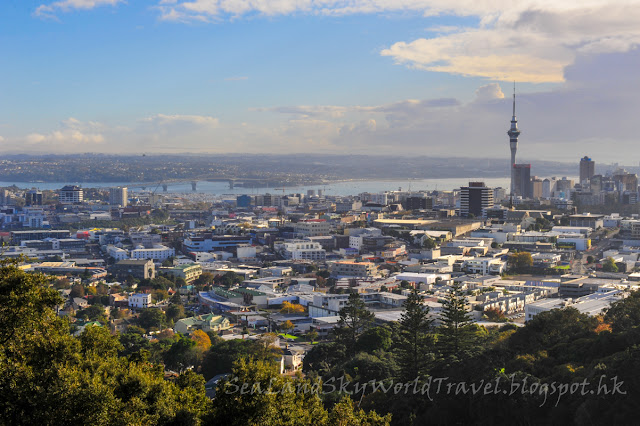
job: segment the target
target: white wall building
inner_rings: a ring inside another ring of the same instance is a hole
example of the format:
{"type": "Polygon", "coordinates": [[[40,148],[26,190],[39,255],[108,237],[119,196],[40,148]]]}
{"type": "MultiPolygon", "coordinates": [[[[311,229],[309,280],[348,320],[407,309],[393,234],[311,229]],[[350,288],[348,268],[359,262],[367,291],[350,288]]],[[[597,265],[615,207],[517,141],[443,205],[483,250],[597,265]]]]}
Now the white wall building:
{"type": "Polygon", "coordinates": [[[122,260],[129,259],[129,255],[127,251],[121,248],[119,248],[113,245],[108,245],[107,248],[107,254],[111,257],[118,261],[122,260]]]}
{"type": "Polygon", "coordinates": [[[320,243],[303,240],[293,240],[284,243],[283,253],[284,259],[301,260],[324,260],[326,257],[326,252],[320,243]]]}
{"type": "Polygon", "coordinates": [[[526,305],[525,310],[525,320],[529,321],[537,314],[555,309],[560,309],[568,307],[572,307],[577,309],[582,313],[592,316],[600,314],[604,309],[609,307],[614,302],[620,300],[625,294],[618,290],[614,290],[607,292],[599,292],[575,299],[556,299],[558,298],[540,300],[526,305]]]}
{"type": "Polygon", "coordinates": [[[237,256],[235,256],[239,259],[250,258],[255,258],[257,253],[256,247],[249,245],[240,245],[236,248],[237,252],[237,256]]]}
{"type": "Polygon", "coordinates": [[[294,233],[300,237],[309,237],[314,236],[327,235],[331,232],[332,228],[330,223],[325,220],[310,220],[306,221],[301,221],[293,225],[294,233]]]}
{"type": "Polygon", "coordinates": [[[152,305],[152,298],[151,294],[134,294],[128,297],[128,304],[130,308],[139,309],[143,309],[147,308],[152,305]]]}
{"type": "Polygon", "coordinates": [[[171,257],[175,257],[175,249],[167,247],[163,245],[158,244],[150,248],[146,248],[143,246],[139,246],[132,250],[131,251],[131,259],[150,259],[156,261],[163,261],[171,257]]]}

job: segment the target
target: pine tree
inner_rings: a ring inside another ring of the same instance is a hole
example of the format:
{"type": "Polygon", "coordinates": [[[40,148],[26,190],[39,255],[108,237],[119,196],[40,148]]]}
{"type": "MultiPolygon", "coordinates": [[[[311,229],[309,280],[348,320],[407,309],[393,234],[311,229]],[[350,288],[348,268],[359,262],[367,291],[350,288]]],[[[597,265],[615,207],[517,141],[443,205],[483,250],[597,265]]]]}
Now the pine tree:
{"type": "Polygon", "coordinates": [[[356,345],[358,338],[364,331],[370,327],[374,319],[374,314],[367,309],[365,304],[361,299],[357,293],[351,293],[346,304],[339,312],[340,318],[338,322],[338,326],[335,330],[337,340],[344,344],[352,354],[355,352],[356,345]]]}
{"type": "Polygon", "coordinates": [[[401,348],[401,361],[403,379],[411,380],[418,376],[423,368],[428,354],[427,354],[429,335],[433,321],[429,317],[429,308],[423,305],[423,298],[414,288],[403,305],[404,311],[401,316],[400,325],[402,341],[401,348]]]}
{"type": "Polygon", "coordinates": [[[451,291],[443,304],[443,308],[440,317],[441,321],[441,325],[439,329],[439,344],[444,355],[451,355],[458,356],[473,344],[474,332],[473,322],[470,313],[467,309],[466,304],[466,299],[462,289],[461,284],[457,283],[452,286],[451,291]]]}

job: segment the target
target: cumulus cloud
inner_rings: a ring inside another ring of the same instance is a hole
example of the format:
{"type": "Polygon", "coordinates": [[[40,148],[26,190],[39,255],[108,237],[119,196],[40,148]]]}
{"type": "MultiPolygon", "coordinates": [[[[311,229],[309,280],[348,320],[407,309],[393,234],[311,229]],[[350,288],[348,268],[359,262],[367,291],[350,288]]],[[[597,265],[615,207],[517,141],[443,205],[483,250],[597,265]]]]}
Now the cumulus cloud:
{"type": "Polygon", "coordinates": [[[59,0],[61,1],[56,1],[49,4],[43,4],[37,7],[34,13],[36,16],[45,17],[51,17],[55,16],[56,12],[68,12],[74,10],[88,10],[103,6],[114,6],[125,1],[123,0],[59,0]]]}
{"type": "MultiPolygon", "coordinates": [[[[629,51],[640,43],[640,28],[636,24],[640,18],[640,0],[623,0],[614,3],[603,0],[557,2],[537,1],[503,2],[504,7],[497,10],[488,7],[483,11],[474,12],[481,22],[479,27],[462,28],[445,34],[439,34],[407,42],[400,41],[381,51],[381,55],[391,57],[398,63],[414,68],[505,81],[513,80],[536,83],[551,82],[556,83],[564,81],[564,69],[574,61],[578,55],[629,51]]],[[[451,12],[455,14],[463,12],[453,5],[451,12]]]]}
{"type": "Polygon", "coordinates": [[[482,101],[497,99],[502,99],[505,97],[499,84],[497,83],[492,83],[479,87],[475,92],[477,100],[482,101]]]}
{"type": "Polygon", "coordinates": [[[219,124],[219,120],[215,117],[195,115],[172,115],[159,114],[145,118],[141,120],[143,122],[161,126],[178,125],[187,125],[211,127],[217,127],[219,124]]]}
{"type": "MultiPolygon", "coordinates": [[[[474,98],[467,102],[450,99],[405,100],[382,105],[354,106],[331,105],[274,107],[255,110],[264,113],[276,114],[274,121],[283,116],[286,130],[279,133],[281,140],[302,140],[310,130],[300,124],[299,119],[304,118],[324,121],[332,131],[314,135],[315,139],[324,138],[327,146],[334,153],[368,152],[382,154],[495,157],[509,159],[507,132],[511,115],[511,84],[490,83],[479,87],[474,98]]],[[[517,113],[521,130],[518,158],[524,161],[536,159],[557,160],[576,160],[583,155],[589,155],[599,162],[625,162],[624,152],[636,152],[635,114],[640,107],[640,82],[629,70],[640,69],[640,48],[624,53],[611,53],[594,56],[581,53],[565,71],[566,83],[539,92],[518,92],[517,113]],[[610,149],[612,142],[617,146],[615,150],[610,149]]]]}
{"type": "Polygon", "coordinates": [[[47,133],[39,133],[35,132],[27,135],[23,141],[30,145],[46,144],[51,147],[60,146],[77,146],[97,145],[102,144],[105,140],[104,136],[101,132],[105,127],[100,123],[91,121],[89,122],[82,122],[72,117],[65,120],[60,123],[60,128],[47,133]]]}
{"type": "Polygon", "coordinates": [[[425,16],[446,15],[477,18],[478,25],[461,27],[450,25],[428,27],[428,37],[394,43],[381,51],[381,55],[391,57],[397,63],[418,69],[477,77],[498,81],[513,81],[540,83],[559,83],[564,81],[564,69],[574,61],[578,55],[623,52],[628,51],[640,43],[640,0],[567,0],[563,1],[549,0],[276,0],[272,1],[256,0],[160,0],[156,6],[163,20],[213,22],[246,16],[259,15],[266,16],[300,14],[336,16],[396,12],[411,12],[425,16]]]}

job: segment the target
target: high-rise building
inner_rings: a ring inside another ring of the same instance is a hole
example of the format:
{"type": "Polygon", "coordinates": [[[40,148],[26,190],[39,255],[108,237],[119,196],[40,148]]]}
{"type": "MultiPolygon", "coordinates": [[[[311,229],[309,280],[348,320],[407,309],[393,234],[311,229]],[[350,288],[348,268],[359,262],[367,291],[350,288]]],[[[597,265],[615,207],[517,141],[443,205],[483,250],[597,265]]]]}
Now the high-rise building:
{"type": "Polygon", "coordinates": [[[546,178],[543,180],[542,187],[542,198],[549,198],[551,197],[555,182],[555,178],[552,179],[546,178]]]}
{"type": "Polygon", "coordinates": [[[42,206],[43,204],[43,194],[41,191],[35,190],[30,190],[25,193],[25,204],[28,206],[42,206]]]}
{"type": "Polygon", "coordinates": [[[431,197],[423,196],[411,196],[406,198],[402,203],[403,207],[407,210],[429,210],[433,209],[433,200],[431,197]]]}
{"type": "Polygon", "coordinates": [[[244,194],[245,195],[241,195],[237,196],[236,201],[237,207],[242,208],[247,208],[251,205],[252,201],[252,197],[248,195],[244,194]]]}
{"type": "Polygon", "coordinates": [[[595,163],[592,159],[585,155],[580,161],[580,183],[585,183],[583,182],[588,181],[595,175],[595,163]]]}
{"type": "Polygon", "coordinates": [[[73,185],[67,185],[62,188],[59,192],[59,202],[62,204],[75,204],[83,202],[83,191],[80,187],[73,185]]]}
{"type": "Polygon", "coordinates": [[[535,177],[531,179],[531,198],[535,199],[539,199],[543,197],[543,180],[537,177],[535,177]]]}
{"type": "Polygon", "coordinates": [[[128,204],[128,187],[117,187],[115,188],[110,188],[110,204],[120,206],[125,208],[128,204]]]}
{"type": "Polygon", "coordinates": [[[493,207],[493,189],[485,186],[484,182],[469,182],[469,187],[461,187],[460,198],[460,215],[463,217],[469,217],[471,214],[476,217],[481,217],[484,209],[493,207]]]}
{"type": "Polygon", "coordinates": [[[513,196],[520,196],[523,198],[532,198],[531,187],[531,164],[513,164],[513,177],[515,186],[513,196]]]}
{"type": "Polygon", "coordinates": [[[509,135],[511,156],[510,168],[511,174],[511,180],[510,195],[512,196],[516,194],[514,194],[516,183],[515,169],[516,159],[516,153],[517,149],[518,137],[521,133],[517,126],[517,122],[515,108],[516,103],[515,102],[516,97],[515,90],[515,82],[514,82],[513,105],[513,113],[511,122],[511,126],[507,134],[509,135]]]}

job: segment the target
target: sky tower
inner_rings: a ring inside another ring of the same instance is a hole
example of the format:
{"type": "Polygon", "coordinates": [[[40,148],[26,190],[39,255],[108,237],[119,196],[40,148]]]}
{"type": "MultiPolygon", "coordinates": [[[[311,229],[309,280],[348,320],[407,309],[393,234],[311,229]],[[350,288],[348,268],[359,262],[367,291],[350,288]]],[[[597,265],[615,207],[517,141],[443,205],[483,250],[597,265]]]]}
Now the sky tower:
{"type": "Polygon", "coordinates": [[[514,194],[515,188],[515,170],[514,166],[516,163],[516,154],[518,141],[518,137],[521,133],[517,126],[517,123],[515,107],[516,103],[515,102],[516,95],[515,90],[515,83],[514,81],[513,102],[513,113],[511,122],[511,126],[508,132],[510,143],[511,157],[510,170],[511,174],[510,197],[512,199],[514,194]]]}

